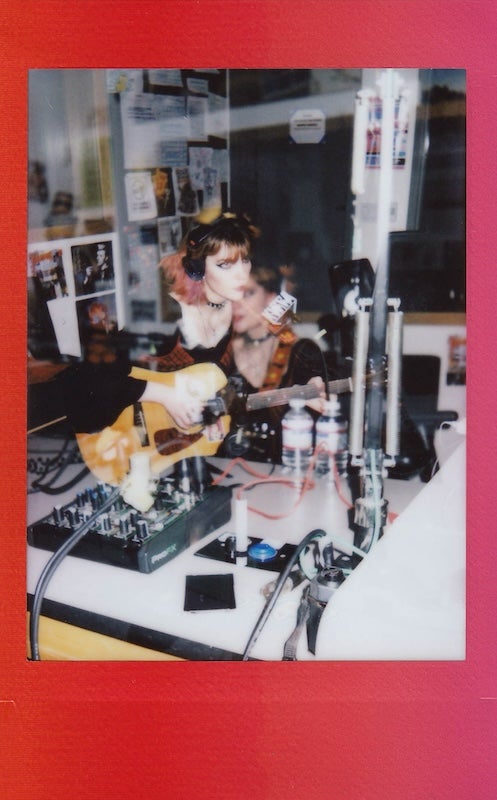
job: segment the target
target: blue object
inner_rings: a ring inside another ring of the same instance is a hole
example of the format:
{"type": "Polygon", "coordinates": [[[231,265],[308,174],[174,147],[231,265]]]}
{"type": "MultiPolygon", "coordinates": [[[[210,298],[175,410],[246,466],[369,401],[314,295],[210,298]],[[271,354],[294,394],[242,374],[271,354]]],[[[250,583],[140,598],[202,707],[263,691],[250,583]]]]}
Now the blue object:
{"type": "Polygon", "coordinates": [[[253,559],[257,561],[267,561],[272,559],[276,556],[277,550],[270,545],[264,542],[260,542],[251,545],[248,549],[248,555],[253,559]]]}

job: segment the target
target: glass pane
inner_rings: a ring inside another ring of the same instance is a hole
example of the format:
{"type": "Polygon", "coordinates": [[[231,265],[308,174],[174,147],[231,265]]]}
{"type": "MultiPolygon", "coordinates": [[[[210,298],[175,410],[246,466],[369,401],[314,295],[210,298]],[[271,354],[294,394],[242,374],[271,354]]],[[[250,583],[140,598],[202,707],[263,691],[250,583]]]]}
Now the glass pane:
{"type": "Polygon", "coordinates": [[[30,242],[59,239],[114,230],[114,215],[112,191],[108,110],[105,86],[105,71],[91,70],[32,70],[29,75],[29,105],[28,224],[30,242]]]}

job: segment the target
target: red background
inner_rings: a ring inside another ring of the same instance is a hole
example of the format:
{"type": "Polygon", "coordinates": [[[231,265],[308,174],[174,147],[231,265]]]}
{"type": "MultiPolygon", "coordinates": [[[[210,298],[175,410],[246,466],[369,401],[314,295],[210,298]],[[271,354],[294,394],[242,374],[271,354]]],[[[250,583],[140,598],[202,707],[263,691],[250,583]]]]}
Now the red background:
{"type": "Polygon", "coordinates": [[[90,0],[16,3],[1,0],[0,147],[2,186],[0,197],[3,390],[2,438],[0,470],[3,502],[0,571],[0,734],[1,738],[0,793],[7,800],[102,798],[109,793],[121,799],[146,797],[195,798],[343,798],[347,800],[493,799],[497,793],[496,527],[494,510],[495,428],[495,265],[497,223],[495,217],[497,66],[497,17],[492,0],[335,1],[196,0],[173,1],[90,0]],[[25,658],[25,391],[26,129],[27,70],[32,68],[143,67],[450,67],[467,69],[468,109],[468,593],[467,659],[463,662],[267,664],[183,663],[28,663],[25,658]]]}

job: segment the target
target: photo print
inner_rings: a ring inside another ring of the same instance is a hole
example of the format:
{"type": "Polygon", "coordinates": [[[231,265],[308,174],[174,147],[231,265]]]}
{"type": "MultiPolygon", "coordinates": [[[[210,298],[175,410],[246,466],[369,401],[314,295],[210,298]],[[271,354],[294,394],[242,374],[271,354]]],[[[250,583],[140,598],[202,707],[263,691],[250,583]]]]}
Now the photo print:
{"type": "Polygon", "coordinates": [[[179,217],[175,217],[171,218],[158,219],[158,230],[160,257],[177,252],[181,241],[182,235],[181,221],[179,217]]]}
{"type": "Polygon", "coordinates": [[[75,291],[77,296],[93,294],[99,292],[115,289],[113,253],[111,241],[89,244],[79,244],[72,247],[71,252],[75,285],[75,291]]]}
{"type": "Polygon", "coordinates": [[[28,277],[31,278],[38,298],[46,301],[66,296],[67,294],[67,287],[63,264],[63,258],[61,249],[56,248],[47,250],[36,250],[29,253],[28,258],[28,277]]]}

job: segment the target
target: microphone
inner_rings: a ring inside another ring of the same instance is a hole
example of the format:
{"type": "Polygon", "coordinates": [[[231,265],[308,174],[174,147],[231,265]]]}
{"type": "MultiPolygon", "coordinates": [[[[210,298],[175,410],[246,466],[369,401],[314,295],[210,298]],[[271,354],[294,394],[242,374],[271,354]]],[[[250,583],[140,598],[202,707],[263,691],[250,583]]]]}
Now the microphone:
{"type": "Polygon", "coordinates": [[[292,321],[296,308],[297,303],[296,298],[287,292],[282,290],[266,307],[262,312],[262,317],[268,324],[269,329],[271,333],[276,334],[288,323],[292,321]]]}

